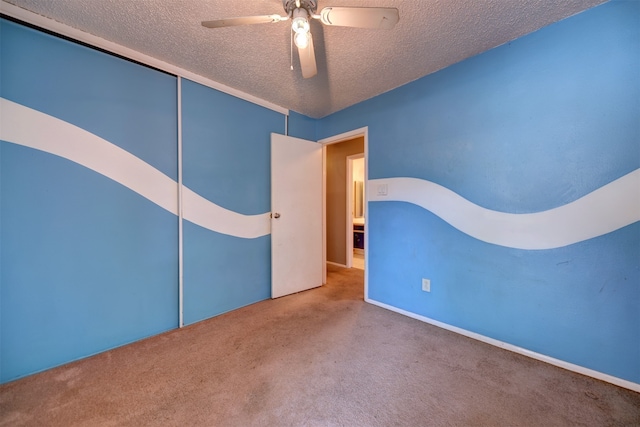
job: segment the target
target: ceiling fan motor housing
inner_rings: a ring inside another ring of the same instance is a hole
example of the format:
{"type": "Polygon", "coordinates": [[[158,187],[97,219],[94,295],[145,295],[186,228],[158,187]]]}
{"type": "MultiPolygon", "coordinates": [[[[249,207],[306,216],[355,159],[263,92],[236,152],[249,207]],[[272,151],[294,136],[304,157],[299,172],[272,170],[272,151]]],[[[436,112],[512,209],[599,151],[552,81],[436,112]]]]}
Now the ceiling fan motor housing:
{"type": "MultiPolygon", "coordinates": [[[[300,6],[298,7],[305,9],[310,14],[315,14],[317,9],[317,0],[298,0],[300,6]]],[[[298,8],[296,0],[283,0],[283,6],[285,10],[289,15],[297,8],[298,8]]]]}

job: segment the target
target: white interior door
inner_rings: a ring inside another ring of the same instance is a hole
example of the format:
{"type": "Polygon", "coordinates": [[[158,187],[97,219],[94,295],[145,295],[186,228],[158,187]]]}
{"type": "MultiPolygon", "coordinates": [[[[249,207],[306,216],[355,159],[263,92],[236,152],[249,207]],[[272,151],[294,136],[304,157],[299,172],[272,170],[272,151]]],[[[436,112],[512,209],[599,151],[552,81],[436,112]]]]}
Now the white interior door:
{"type": "Polygon", "coordinates": [[[272,133],[271,138],[271,208],[272,214],[271,227],[272,263],[272,298],[278,297],[321,286],[323,274],[322,233],[322,179],[323,175],[322,154],[322,145],[314,142],[272,133]]]}

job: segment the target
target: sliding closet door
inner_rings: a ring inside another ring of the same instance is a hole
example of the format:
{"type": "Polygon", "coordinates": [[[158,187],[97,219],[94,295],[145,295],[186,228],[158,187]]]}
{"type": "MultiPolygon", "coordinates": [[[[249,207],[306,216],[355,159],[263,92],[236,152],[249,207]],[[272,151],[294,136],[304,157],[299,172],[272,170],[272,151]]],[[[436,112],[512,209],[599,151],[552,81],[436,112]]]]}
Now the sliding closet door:
{"type": "Polygon", "coordinates": [[[0,27],[2,44],[0,89],[2,118],[0,139],[1,289],[0,379],[5,381],[103,351],[176,327],[178,319],[177,264],[177,95],[175,77],[5,20],[0,27]]]}
{"type": "Polygon", "coordinates": [[[182,106],[184,237],[184,323],[190,324],[270,297],[271,258],[270,251],[271,242],[269,217],[270,205],[270,132],[284,132],[284,115],[190,81],[182,79],[182,106]]]}

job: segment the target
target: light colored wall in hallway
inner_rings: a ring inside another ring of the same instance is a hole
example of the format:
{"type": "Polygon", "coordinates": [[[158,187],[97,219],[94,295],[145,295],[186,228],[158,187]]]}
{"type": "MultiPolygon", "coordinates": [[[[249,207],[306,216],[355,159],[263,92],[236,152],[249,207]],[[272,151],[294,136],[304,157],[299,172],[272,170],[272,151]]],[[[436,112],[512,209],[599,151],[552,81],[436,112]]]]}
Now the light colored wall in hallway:
{"type": "Polygon", "coordinates": [[[345,265],[346,263],[346,185],[347,180],[346,161],[347,156],[358,154],[364,152],[364,137],[359,137],[355,139],[327,146],[327,261],[345,265]]]}

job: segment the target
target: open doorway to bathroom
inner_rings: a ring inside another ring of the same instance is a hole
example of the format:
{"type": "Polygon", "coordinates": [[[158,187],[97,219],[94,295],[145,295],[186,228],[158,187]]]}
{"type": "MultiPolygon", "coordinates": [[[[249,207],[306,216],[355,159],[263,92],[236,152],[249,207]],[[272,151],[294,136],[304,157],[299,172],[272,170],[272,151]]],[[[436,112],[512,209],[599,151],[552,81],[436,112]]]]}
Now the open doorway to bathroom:
{"type": "Polygon", "coordinates": [[[326,145],[325,161],[326,185],[326,254],[327,264],[341,267],[365,269],[365,212],[366,208],[365,197],[365,138],[363,134],[352,138],[326,145]]]}

